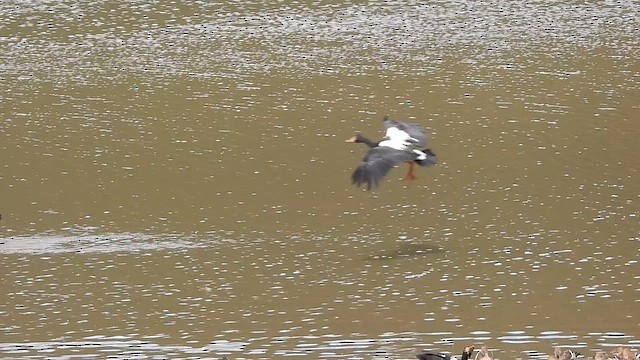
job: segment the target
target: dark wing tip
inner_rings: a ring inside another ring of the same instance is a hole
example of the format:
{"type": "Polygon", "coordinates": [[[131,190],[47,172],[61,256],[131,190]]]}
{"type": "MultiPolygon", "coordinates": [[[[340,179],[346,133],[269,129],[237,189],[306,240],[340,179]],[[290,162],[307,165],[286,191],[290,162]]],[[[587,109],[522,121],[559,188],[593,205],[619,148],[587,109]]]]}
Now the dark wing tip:
{"type": "Polygon", "coordinates": [[[352,175],[352,183],[359,187],[366,183],[367,191],[378,187],[381,180],[384,175],[380,175],[374,168],[367,167],[365,164],[361,164],[354,172],[352,175]]]}
{"type": "Polygon", "coordinates": [[[376,147],[370,150],[356,169],[352,175],[352,182],[358,186],[366,184],[368,190],[378,187],[381,182],[391,169],[404,162],[415,161],[415,153],[411,151],[404,151],[382,146],[384,147],[376,147]]]}

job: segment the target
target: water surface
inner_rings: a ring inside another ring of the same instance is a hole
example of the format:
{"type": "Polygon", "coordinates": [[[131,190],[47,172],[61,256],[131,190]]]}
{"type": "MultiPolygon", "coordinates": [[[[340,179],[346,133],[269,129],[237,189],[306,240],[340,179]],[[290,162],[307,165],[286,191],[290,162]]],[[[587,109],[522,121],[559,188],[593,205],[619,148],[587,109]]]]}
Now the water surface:
{"type": "Polygon", "coordinates": [[[0,5],[0,99],[1,103],[0,248],[3,291],[0,295],[0,354],[6,358],[191,358],[272,359],[292,356],[313,359],[408,359],[422,348],[457,353],[468,343],[489,344],[500,358],[544,358],[553,345],[573,346],[586,353],[623,344],[638,349],[640,211],[638,94],[640,46],[640,6],[631,1],[459,2],[288,2],[266,5],[255,2],[206,3],[70,1],[3,1],[0,5]],[[420,170],[417,182],[404,183],[405,166],[393,171],[378,190],[369,193],[350,185],[349,176],[367,149],[343,142],[357,130],[375,139],[382,135],[382,116],[424,124],[430,131],[431,147],[441,160],[437,167],[420,170]]]}

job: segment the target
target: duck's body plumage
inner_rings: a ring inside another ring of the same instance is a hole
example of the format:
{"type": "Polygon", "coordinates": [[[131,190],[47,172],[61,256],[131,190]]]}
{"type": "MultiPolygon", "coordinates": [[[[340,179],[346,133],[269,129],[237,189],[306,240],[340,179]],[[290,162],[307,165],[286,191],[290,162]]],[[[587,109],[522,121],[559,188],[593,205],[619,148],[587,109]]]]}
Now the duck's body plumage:
{"type": "Polygon", "coordinates": [[[482,346],[480,351],[476,354],[475,359],[476,360],[492,360],[494,359],[492,351],[487,348],[486,346],[482,346]]]}
{"type": "Polygon", "coordinates": [[[416,124],[410,124],[399,121],[392,121],[385,117],[383,124],[387,130],[386,133],[385,138],[399,138],[409,143],[416,148],[421,148],[426,146],[427,142],[427,137],[425,129],[421,126],[416,124]]]}
{"type": "Polygon", "coordinates": [[[560,347],[556,347],[554,348],[554,352],[553,354],[548,356],[548,360],[575,360],[581,354],[579,353],[568,349],[564,349],[560,347]]]}
{"type": "Polygon", "coordinates": [[[620,346],[619,346],[614,349],[613,349],[611,353],[613,358],[623,360],[639,360],[640,358],[640,354],[639,352],[635,352],[630,349],[628,347],[620,346]]]}
{"type": "Polygon", "coordinates": [[[438,353],[430,352],[424,352],[417,355],[416,356],[417,359],[422,360],[450,360],[451,356],[447,354],[438,353]]]}
{"type": "Polygon", "coordinates": [[[358,134],[346,142],[366,143],[370,149],[352,175],[352,182],[358,186],[366,184],[368,190],[377,187],[390,170],[396,166],[405,162],[409,163],[410,167],[406,180],[414,180],[413,167],[415,163],[421,166],[431,166],[437,164],[437,156],[429,149],[420,150],[427,145],[427,137],[425,129],[420,125],[388,120],[385,116],[384,123],[386,130],[385,138],[376,143],[358,134]]]}

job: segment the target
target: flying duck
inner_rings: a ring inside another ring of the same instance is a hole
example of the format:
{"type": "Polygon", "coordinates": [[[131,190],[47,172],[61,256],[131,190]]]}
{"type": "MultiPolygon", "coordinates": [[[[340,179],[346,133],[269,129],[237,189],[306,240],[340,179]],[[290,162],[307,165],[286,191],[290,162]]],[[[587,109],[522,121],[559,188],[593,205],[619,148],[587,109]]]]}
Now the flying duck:
{"type": "Polygon", "coordinates": [[[419,125],[389,120],[386,115],[383,121],[386,131],[385,137],[378,142],[374,142],[358,133],[345,142],[366,144],[370,149],[352,175],[352,183],[358,186],[366,184],[368,190],[377,187],[382,180],[392,168],[404,162],[410,164],[405,180],[411,181],[417,178],[414,173],[414,164],[427,167],[437,164],[437,156],[428,148],[422,150],[427,144],[427,137],[425,129],[419,125]]]}

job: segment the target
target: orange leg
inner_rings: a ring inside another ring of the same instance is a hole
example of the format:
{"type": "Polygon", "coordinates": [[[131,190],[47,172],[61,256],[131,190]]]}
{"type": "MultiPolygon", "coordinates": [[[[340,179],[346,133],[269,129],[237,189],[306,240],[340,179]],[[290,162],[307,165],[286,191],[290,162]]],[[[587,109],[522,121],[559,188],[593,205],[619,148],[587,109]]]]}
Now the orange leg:
{"type": "Polygon", "coordinates": [[[417,178],[417,177],[414,173],[414,169],[415,163],[413,162],[409,162],[409,169],[407,175],[405,176],[405,180],[410,181],[416,180],[417,178]]]}

